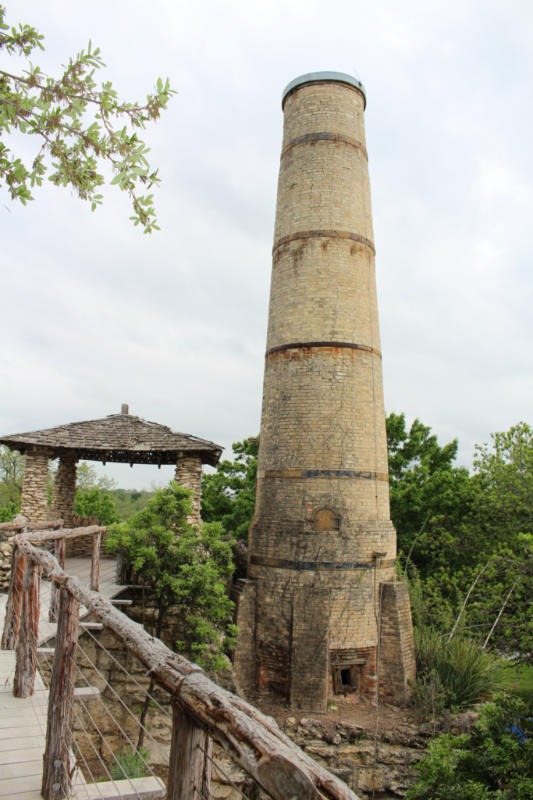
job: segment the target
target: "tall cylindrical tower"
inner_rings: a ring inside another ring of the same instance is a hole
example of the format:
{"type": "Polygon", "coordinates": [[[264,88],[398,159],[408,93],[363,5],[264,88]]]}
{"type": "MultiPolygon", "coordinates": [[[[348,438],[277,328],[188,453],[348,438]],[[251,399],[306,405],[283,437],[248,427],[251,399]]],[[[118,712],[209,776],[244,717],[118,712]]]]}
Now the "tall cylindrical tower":
{"type": "Polygon", "coordinates": [[[309,73],[291,82],[283,94],[284,128],[277,202],[255,514],[250,533],[247,604],[256,616],[241,614],[242,635],[236,658],[245,684],[282,693],[295,707],[322,709],[329,694],[344,691],[374,693],[380,650],[382,586],[393,582],[397,540],[389,513],[388,470],[368,167],[364,128],[365,91],[358,80],[340,72],[309,73]]]}

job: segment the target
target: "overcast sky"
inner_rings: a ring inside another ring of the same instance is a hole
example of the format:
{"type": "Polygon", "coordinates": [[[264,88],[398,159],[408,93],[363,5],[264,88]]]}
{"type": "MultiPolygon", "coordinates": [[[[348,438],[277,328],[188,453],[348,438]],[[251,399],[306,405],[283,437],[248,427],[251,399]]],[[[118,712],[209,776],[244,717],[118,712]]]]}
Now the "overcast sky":
{"type": "MultiPolygon", "coordinates": [[[[442,443],[458,436],[461,462],[470,465],[474,443],[531,416],[533,393],[532,317],[533,193],[533,3],[529,0],[424,0],[360,2],[356,0],[236,0],[193,2],[189,0],[93,0],[84,4],[63,0],[5,0],[8,22],[29,22],[45,34],[46,53],[35,55],[35,63],[51,74],[90,40],[100,47],[107,67],[105,76],[126,99],[141,99],[161,75],[179,92],[146,138],[163,181],[156,199],[161,232],[146,236],[129,222],[128,198],[112,186],[105,192],[105,205],[94,213],[70,192],[47,185],[26,208],[12,203],[0,188],[1,279],[0,434],[28,431],[118,413],[124,401],[136,415],[215,441],[225,447],[259,431],[275,201],[282,130],[281,93],[291,79],[310,70],[337,70],[357,75],[367,90],[366,129],[372,197],[386,408],[430,424],[442,443]]],[[[166,481],[170,476],[156,468],[111,466],[105,470],[128,488],[166,481]]],[[[15,71],[24,61],[3,57],[0,66],[15,71]]]]}

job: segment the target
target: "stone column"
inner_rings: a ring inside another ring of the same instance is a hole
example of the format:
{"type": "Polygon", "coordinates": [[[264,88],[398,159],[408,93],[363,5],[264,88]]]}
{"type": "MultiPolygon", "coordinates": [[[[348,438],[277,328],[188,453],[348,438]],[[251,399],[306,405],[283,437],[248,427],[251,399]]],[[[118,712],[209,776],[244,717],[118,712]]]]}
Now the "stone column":
{"type": "Polygon", "coordinates": [[[73,451],[68,451],[60,457],[58,469],[55,478],[53,489],[52,503],[49,515],[50,520],[60,518],[64,520],[65,526],[69,526],[72,520],[75,498],[76,489],[77,457],[73,451]]]}
{"type": "Polygon", "coordinates": [[[48,464],[50,453],[46,448],[37,448],[26,453],[21,499],[21,513],[31,522],[45,522],[48,517],[47,497],[48,483],[48,464]]]}
{"type": "Polygon", "coordinates": [[[192,504],[192,514],[187,517],[187,521],[194,526],[200,526],[201,522],[200,510],[201,502],[201,490],[202,460],[199,455],[194,453],[190,454],[183,454],[179,456],[176,466],[175,477],[176,482],[182,486],[193,491],[192,504]]]}

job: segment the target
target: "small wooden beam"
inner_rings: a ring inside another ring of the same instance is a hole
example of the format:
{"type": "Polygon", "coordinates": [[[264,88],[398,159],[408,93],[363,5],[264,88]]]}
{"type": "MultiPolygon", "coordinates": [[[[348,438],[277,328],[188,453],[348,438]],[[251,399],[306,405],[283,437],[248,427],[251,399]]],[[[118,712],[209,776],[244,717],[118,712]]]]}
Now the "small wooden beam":
{"type": "Polygon", "coordinates": [[[179,704],[174,701],[173,706],[173,721],[170,756],[169,761],[169,777],[167,791],[167,800],[208,800],[210,796],[210,785],[211,765],[207,757],[211,754],[211,743],[206,729],[189,716],[179,704]]]}
{"type": "Polygon", "coordinates": [[[91,570],[90,588],[95,591],[99,591],[99,578],[100,558],[101,532],[94,534],[92,538],[92,547],[91,570]]]}
{"type": "Polygon", "coordinates": [[[22,607],[19,635],[16,650],[16,664],[13,693],[15,697],[24,698],[33,695],[37,660],[38,636],[40,605],[40,566],[28,558],[25,568],[23,582],[22,607]]]}
{"type": "Polygon", "coordinates": [[[166,797],[165,785],[162,780],[156,777],[146,777],[142,778],[132,778],[121,780],[107,781],[91,784],[84,784],[73,788],[73,797],[80,800],[154,800],[166,797]]]}
{"type": "Polygon", "coordinates": [[[74,700],[86,700],[95,699],[99,698],[101,693],[98,687],[89,685],[82,687],[76,687],[74,690],[74,700]]]}
{"type": "Polygon", "coordinates": [[[11,565],[11,571],[9,591],[6,609],[5,620],[1,644],[2,650],[14,650],[17,644],[19,632],[22,602],[23,584],[23,578],[25,570],[26,560],[25,554],[21,552],[17,544],[14,544],[11,565]]]}
{"type": "Polygon", "coordinates": [[[98,631],[103,630],[104,626],[103,623],[98,622],[94,621],[81,621],[79,624],[80,628],[87,630],[93,630],[98,631]]]}
{"type": "MultiPolygon", "coordinates": [[[[59,594],[59,587],[53,580],[51,583],[51,593],[49,613],[49,622],[53,623],[57,622],[57,618],[59,594]]],[[[54,554],[62,569],[64,569],[65,561],[65,538],[55,540],[54,549],[54,554]]]]}
{"type": "Polygon", "coordinates": [[[63,538],[68,539],[76,538],[81,536],[90,535],[97,533],[105,533],[108,529],[104,526],[94,525],[69,529],[54,530],[47,533],[44,529],[47,526],[43,525],[43,530],[39,529],[29,535],[28,540],[33,543],[37,544],[44,541],[48,542],[63,538]]]}
{"type": "Polygon", "coordinates": [[[74,700],[74,676],[78,630],[78,622],[80,603],[67,589],[62,587],[60,593],[57,635],[54,661],[50,683],[45,754],[43,758],[43,774],[41,790],[42,796],[45,800],[61,800],[70,796],[71,788],[71,766],[70,762],[72,709],[74,700]]]}
{"type": "Polygon", "coordinates": [[[0,530],[15,531],[21,531],[27,528],[31,531],[34,530],[44,530],[57,528],[61,528],[64,523],[62,519],[45,522],[15,522],[15,521],[0,523],[0,530]]]}

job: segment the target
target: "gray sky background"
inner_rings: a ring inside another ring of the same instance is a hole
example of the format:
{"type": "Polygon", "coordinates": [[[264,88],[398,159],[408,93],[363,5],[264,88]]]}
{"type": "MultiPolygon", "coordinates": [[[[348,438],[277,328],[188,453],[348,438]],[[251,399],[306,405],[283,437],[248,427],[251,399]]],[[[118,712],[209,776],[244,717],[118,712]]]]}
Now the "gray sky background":
{"type": "MultiPolygon", "coordinates": [[[[146,132],[152,164],[159,167],[163,186],[155,192],[161,232],[148,237],[130,224],[127,197],[111,186],[105,193],[105,205],[94,213],[66,190],[46,186],[27,208],[12,204],[0,188],[1,281],[0,434],[9,434],[118,413],[122,402],[129,402],[132,413],[217,442],[231,450],[231,443],[258,432],[276,191],[282,129],[281,92],[290,79],[313,70],[338,70],[357,75],[367,90],[366,128],[372,193],[386,407],[432,426],[442,443],[458,436],[461,463],[471,464],[473,445],[523,419],[530,422],[533,393],[532,316],[533,89],[533,5],[530,0],[445,0],[364,3],[357,0],[172,1],[98,0],[82,4],[64,0],[6,0],[8,23],[29,22],[44,32],[46,51],[33,60],[51,75],[90,39],[100,47],[107,66],[105,76],[126,99],[141,99],[161,75],[179,92],[157,124],[146,132]]],[[[105,470],[127,488],[165,481],[171,476],[158,468],[109,466],[105,470]]],[[[0,65],[13,71],[24,62],[4,57],[0,65]]],[[[34,151],[25,143],[17,142],[26,154],[34,151]]]]}

